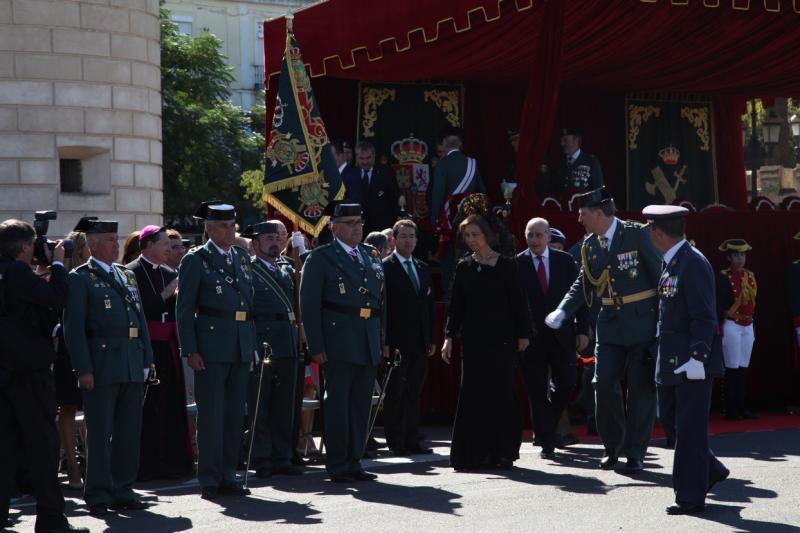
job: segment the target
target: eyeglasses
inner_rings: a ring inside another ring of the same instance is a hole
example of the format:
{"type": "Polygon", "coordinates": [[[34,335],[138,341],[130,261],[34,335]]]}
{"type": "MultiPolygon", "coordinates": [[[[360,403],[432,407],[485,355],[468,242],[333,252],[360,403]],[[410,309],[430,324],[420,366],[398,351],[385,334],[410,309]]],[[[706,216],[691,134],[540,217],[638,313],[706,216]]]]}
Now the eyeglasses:
{"type": "Polygon", "coordinates": [[[351,228],[353,228],[357,226],[363,226],[364,222],[361,220],[352,220],[350,221],[337,221],[334,223],[338,224],[345,225],[351,228]]]}

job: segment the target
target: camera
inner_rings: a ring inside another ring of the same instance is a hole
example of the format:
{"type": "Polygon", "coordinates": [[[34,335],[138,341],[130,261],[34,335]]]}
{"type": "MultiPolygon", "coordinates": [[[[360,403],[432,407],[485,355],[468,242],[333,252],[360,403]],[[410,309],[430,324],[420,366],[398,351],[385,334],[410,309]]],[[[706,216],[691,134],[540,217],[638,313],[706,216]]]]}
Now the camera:
{"type": "MultiPolygon", "coordinates": [[[[47,256],[45,250],[45,246],[52,252],[58,242],[47,239],[47,233],[49,229],[49,221],[57,219],[57,211],[48,210],[35,212],[33,225],[36,235],[34,242],[34,251],[32,264],[37,265],[49,265],[51,261],[47,256]]],[[[64,239],[62,242],[66,256],[72,255],[73,250],[73,242],[69,239],[64,239]]]]}

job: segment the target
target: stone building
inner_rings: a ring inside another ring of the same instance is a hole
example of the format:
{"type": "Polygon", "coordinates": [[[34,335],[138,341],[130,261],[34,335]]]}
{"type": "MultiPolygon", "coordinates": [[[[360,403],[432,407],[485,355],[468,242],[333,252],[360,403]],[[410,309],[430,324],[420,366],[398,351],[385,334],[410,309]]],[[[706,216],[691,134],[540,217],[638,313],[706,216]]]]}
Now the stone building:
{"type": "Polygon", "coordinates": [[[51,224],[51,236],[64,235],[85,213],[119,220],[121,236],[150,223],[161,224],[163,211],[161,125],[159,0],[0,0],[0,220],[13,217],[31,221],[34,210],[57,209],[59,218],[51,224]]]}
{"type": "Polygon", "coordinates": [[[180,32],[191,35],[197,35],[205,29],[219,38],[223,43],[222,53],[226,55],[228,65],[233,68],[234,81],[231,87],[231,100],[236,105],[248,110],[254,104],[259,93],[263,89],[264,47],[262,24],[264,20],[285,15],[312,4],[318,0],[166,0],[163,6],[170,11],[172,19],[178,26],[180,32]]]}

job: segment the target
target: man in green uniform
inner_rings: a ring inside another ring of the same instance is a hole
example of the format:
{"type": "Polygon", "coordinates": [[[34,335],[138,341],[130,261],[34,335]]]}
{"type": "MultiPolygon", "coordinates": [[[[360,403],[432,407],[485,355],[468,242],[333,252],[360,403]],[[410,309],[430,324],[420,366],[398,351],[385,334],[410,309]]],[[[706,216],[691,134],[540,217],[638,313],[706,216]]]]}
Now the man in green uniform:
{"type": "Polygon", "coordinates": [[[204,221],[209,240],[204,246],[193,248],[183,258],[180,265],[176,315],[182,355],[195,373],[195,396],[198,408],[198,476],[203,498],[212,499],[224,495],[245,495],[250,493],[237,482],[236,469],[239,458],[249,371],[256,355],[255,334],[253,323],[253,292],[250,261],[247,251],[234,246],[236,213],[233,206],[214,201],[203,203],[194,216],[204,221]]]}
{"type": "Polygon", "coordinates": [[[320,365],[325,377],[324,420],[327,472],[333,482],[346,482],[376,479],[375,475],[364,471],[360,463],[364,450],[373,386],[384,343],[385,319],[385,286],[380,254],[371,246],[360,244],[363,233],[361,205],[340,203],[332,211],[332,231],[335,238],[331,243],[315,248],[308,256],[302,269],[301,302],[304,329],[309,350],[314,360],[320,365]]]}
{"type": "Polygon", "coordinates": [[[279,225],[272,222],[263,222],[248,227],[242,235],[251,239],[255,256],[250,261],[255,292],[254,315],[258,345],[268,342],[272,349],[271,363],[265,367],[261,381],[260,403],[255,428],[252,463],[258,477],[268,478],[275,474],[295,475],[303,473],[301,469],[291,464],[294,440],[292,430],[295,409],[293,399],[297,391],[297,375],[299,371],[297,330],[295,313],[294,270],[287,262],[279,262],[282,238],[279,225]]]}
{"type": "Polygon", "coordinates": [[[92,515],[99,516],[107,514],[109,506],[121,510],[138,510],[147,507],[131,489],[138,473],[140,437],[144,383],[153,360],[152,349],[134,273],[115,262],[119,253],[117,222],[83,218],[74,229],[85,233],[91,256],[87,262],[69,273],[69,293],[64,319],[65,341],[83,393],[84,412],[87,429],[87,465],[84,498],[92,515]]]}
{"type": "Polygon", "coordinates": [[[613,469],[621,453],[627,457],[626,471],[633,472],[641,471],[654,422],[656,406],[653,349],[657,317],[656,289],[661,271],[661,255],[651,242],[648,232],[638,223],[615,218],[615,203],[607,190],[603,187],[579,196],[580,221],[591,235],[583,241],[581,252],[581,268],[578,278],[557,309],[547,316],[545,323],[557,330],[565,318],[571,316],[583,305],[590,307],[598,297],[602,306],[598,316],[596,330],[596,363],[594,380],[596,399],[596,424],[606,451],[600,465],[602,469],[613,469]],[[623,403],[621,384],[623,377],[627,378],[627,404],[623,403]]]}
{"type": "Polygon", "coordinates": [[[445,294],[449,293],[450,280],[455,268],[455,229],[452,225],[458,204],[463,197],[471,193],[482,193],[486,190],[478,169],[476,159],[467,156],[461,151],[464,135],[462,129],[452,127],[444,130],[442,134],[442,145],[446,154],[436,166],[431,187],[431,215],[434,224],[440,228],[441,234],[440,239],[447,241],[444,248],[444,254],[441,259],[442,283],[445,294]]]}

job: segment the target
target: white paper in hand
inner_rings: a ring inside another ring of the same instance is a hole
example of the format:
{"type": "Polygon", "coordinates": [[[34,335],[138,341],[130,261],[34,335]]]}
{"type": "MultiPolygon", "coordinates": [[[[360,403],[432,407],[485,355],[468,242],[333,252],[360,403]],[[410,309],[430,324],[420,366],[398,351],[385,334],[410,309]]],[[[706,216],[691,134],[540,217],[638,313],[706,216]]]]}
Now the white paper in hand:
{"type": "Polygon", "coordinates": [[[559,329],[561,326],[566,316],[565,312],[562,310],[555,310],[548,314],[545,319],[545,324],[552,329],[559,329]]]}

